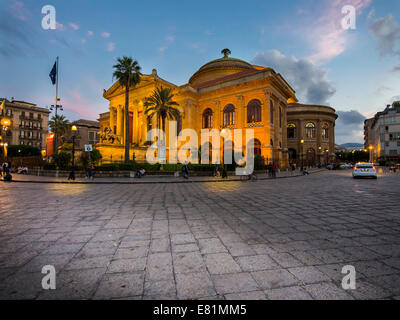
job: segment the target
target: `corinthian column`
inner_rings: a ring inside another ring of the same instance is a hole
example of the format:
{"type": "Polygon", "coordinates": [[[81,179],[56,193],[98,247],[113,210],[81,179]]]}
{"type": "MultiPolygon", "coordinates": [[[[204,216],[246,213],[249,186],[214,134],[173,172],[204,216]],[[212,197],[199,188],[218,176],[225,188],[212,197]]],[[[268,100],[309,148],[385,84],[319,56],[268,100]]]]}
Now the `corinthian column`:
{"type": "Polygon", "coordinates": [[[119,137],[121,141],[122,144],[123,142],[123,118],[122,107],[118,106],[117,109],[117,134],[119,137]]]}

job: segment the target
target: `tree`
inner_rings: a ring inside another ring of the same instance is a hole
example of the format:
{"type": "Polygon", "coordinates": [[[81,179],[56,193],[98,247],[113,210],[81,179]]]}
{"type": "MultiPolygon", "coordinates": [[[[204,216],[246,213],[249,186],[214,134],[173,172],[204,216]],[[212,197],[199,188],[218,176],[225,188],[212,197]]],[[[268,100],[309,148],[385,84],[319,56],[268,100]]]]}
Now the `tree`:
{"type": "MultiPolygon", "coordinates": [[[[151,119],[154,117],[161,119],[163,132],[165,133],[165,120],[168,119],[178,120],[180,113],[179,109],[173,107],[180,105],[175,101],[173,99],[174,95],[171,88],[163,88],[162,86],[156,88],[153,93],[150,97],[145,98],[144,106],[146,107],[145,114],[151,119]]],[[[164,141],[163,142],[162,146],[165,146],[164,141]]]]}
{"type": "Polygon", "coordinates": [[[62,137],[63,136],[68,132],[70,124],[69,120],[66,119],[65,116],[61,115],[56,115],[58,116],[53,116],[49,122],[49,126],[51,130],[51,132],[55,133],[58,137],[62,137]]]}
{"type": "Polygon", "coordinates": [[[113,67],[115,70],[113,74],[113,78],[115,78],[119,81],[120,85],[125,88],[125,163],[129,163],[129,148],[130,144],[129,133],[129,92],[130,88],[135,86],[140,82],[141,78],[141,74],[140,72],[141,68],[136,60],[133,60],[132,57],[123,56],[122,58],[117,58],[117,63],[113,67]]]}

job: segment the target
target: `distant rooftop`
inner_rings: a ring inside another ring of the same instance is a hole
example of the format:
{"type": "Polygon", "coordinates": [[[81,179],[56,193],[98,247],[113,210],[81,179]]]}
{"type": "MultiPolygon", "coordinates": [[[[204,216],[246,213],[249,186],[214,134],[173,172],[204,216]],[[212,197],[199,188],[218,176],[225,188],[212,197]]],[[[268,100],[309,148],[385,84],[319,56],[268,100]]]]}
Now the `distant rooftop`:
{"type": "Polygon", "coordinates": [[[83,119],[79,119],[79,120],[73,122],[72,124],[83,126],[96,127],[100,127],[100,123],[97,121],[83,119]]]}

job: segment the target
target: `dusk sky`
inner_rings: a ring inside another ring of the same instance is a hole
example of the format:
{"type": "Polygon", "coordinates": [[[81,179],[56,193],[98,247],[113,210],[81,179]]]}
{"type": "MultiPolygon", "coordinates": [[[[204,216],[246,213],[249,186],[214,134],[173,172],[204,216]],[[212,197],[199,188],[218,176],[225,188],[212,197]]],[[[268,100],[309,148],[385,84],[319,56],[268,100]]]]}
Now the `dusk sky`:
{"type": "Polygon", "coordinates": [[[340,117],[336,126],[336,143],[363,142],[362,124],[365,117],[370,117],[395,100],[400,100],[400,0],[312,0],[248,1],[104,1],[97,0],[39,1],[0,0],[0,97],[28,101],[44,107],[54,104],[56,87],[51,84],[49,74],[56,57],[60,57],[59,91],[65,115],[71,120],[97,118],[100,113],[108,111],[108,101],[102,97],[103,90],[112,86],[112,66],[118,56],[127,55],[139,60],[143,73],[149,74],[156,67],[159,76],[178,85],[184,84],[197,69],[206,62],[221,57],[220,49],[229,48],[233,57],[274,68],[276,72],[281,73],[297,93],[300,103],[328,104],[338,111],[340,117]],[[341,25],[342,14],[341,10],[344,5],[353,5],[357,10],[356,30],[344,30],[341,25]],[[56,8],[57,30],[42,30],[42,7],[49,4],[56,8]]]}

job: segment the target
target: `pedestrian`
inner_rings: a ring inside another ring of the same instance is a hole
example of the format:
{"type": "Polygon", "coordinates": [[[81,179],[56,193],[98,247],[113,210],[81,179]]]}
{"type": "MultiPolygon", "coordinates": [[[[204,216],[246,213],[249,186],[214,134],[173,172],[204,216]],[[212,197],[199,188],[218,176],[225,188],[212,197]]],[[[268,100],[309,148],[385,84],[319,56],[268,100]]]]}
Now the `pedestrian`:
{"type": "Polygon", "coordinates": [[[92,180],[94,180],[95,170],[94,164],[91,164],[90,169],[90,174],[89,178],[92,180]]]}
{"type": "Polygon", "coordinates": [[[213,176],[216,177],[218,176],[218,164],[216,164],[214,165],[213,176]]]}
{"type": "Polygon", "coordinates": [[[272,175],[273,178],[276,178],[276,173],[277,167],[275,163],[273,163],[271,167],[272,175]]]}
{"type": "Polygon", "coordinates": [[[186,161],[182,167],[182,174],[183,178],[188,179],[188,176],[189,174],[187,162],[186,161]]]}
{"type": "Polygon", "coordinates": [[[8,163],[6,162],[5,161],[2,165],[2,176],[5,176],[7,172],[8,163]]]}
{"type": "Polygon", "coordinates": [[[227,179],[228,177],[227,172],[225,168],[225,165],[222,170],[222,179],[227,179]]]}
{"type": "Polygon", "coordinates": [[[295,165],[293,162],[291,165],[291,175],[293,175],[296,168],[295,169],[295,165]]]}

